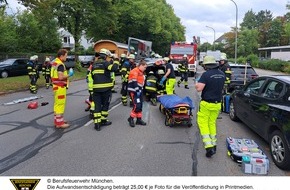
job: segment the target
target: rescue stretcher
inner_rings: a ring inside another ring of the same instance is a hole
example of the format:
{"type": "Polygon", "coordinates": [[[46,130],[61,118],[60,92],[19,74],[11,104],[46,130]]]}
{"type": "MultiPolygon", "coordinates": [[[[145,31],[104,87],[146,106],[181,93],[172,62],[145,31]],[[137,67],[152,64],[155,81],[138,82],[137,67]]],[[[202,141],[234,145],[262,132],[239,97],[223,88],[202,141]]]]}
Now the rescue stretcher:
{"type": "Polygon", "coordinates": [[[159,111],[165,115],[165,125],[171,127],[175,125],[182,126],[186,126],[191,127],[192,125],[191,119],[192,115],[192,109],[194,109],[194,106],[192,101],[189,97],[181,98],[179,96],[175,95],[162,95],[157,97],[157,100],[160,102],[159,111]]]}

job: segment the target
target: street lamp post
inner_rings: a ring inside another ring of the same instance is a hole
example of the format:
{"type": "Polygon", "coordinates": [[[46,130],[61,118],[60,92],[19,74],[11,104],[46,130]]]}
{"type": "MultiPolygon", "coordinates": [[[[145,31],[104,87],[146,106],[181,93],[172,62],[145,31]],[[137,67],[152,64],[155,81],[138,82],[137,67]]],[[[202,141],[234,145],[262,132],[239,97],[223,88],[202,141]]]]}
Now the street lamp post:
{"type": "Polygon", "coordinates": [[[205,26],[208,28],[212,29],[214,32],[214,42],[213,40],[214,52],[215,50],[215,29],[209,26],[205,26]]]}
{"type": "Polygon", "coordinates": [[[237,33],[238,27],[237,29],[238,15],[238,8],[236,2],[233,0],[229,0],[231,1],[235,4],[236,10],[236,20],[235,35],[235,64],[237,60],[237,33]]]}

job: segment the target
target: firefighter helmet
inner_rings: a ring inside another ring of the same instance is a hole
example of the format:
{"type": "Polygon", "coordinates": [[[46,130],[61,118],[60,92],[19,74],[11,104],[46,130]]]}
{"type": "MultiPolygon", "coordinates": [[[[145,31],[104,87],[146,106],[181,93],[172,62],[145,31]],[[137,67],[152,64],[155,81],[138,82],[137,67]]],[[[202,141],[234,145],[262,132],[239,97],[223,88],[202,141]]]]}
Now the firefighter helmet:
{"type": "Polygon", "coordinates": [[[122,58],[126,58],[126,54],[121,54],[120,58],[121,57],[122,58]]]}
{"type": "Polygon", "coordinates": [[[220,61],[221,60],[227,60],[227,57],[225,53],[221,53],[220,61]]]}
{"type": "Polygon", "coordinates": [[[128,58],[131,59],[135,59],[135,55],[134,54],[130,54],[128,58]]]}
{"type": "Polygon", "coordinates": [[[164,70],[160,69],[157,71],[157,74],[161,75],[165,74],[164,70]]]}
{"type": "Polygon", "coordinates": [[[164,57],[164,61],[169,61],[170,60],[169,57],[164,57]]]}
{"type": "Polygon", "coordinates": [[[149,75],[153,75],[154,73],[155,72],[151,71],[147,74],[149,75]]]}
{"type": "Polygon", "coordinates": [[[34,61],[38,59],[38,56],[36,55],[33,56],[32,57],[31,55],[30,60],[34,61]]]}
{"type": "Polygon", "coordinates": [[[38,108],[38,102],[36,101],[31,102],[29,103],[27,108],[30,109],[34,109],[38,108]]]}
{"type": "Polygon", "coordinates": [[[111,52],[108,50],[104,48],[102,48],[99,53],[99,54],[103,54],[107,56],[111,56],[111,52]]]}
{"type": "Polygon", "coordinates": [[[217,63],[214,57],[212,56],[205,56],[203,60],[203,65],[213,64],[217,64],[217,63]]]}
{"type": "Polygon", "coordinates": [[[184,54],[183,57],[186,58],[187,58],[187,54],[184,54]]]}
{"type": "Polygon", "coordinates": [[[46,56],[45,62],[50,62],[50,59],[47,57],[46,56]]]}

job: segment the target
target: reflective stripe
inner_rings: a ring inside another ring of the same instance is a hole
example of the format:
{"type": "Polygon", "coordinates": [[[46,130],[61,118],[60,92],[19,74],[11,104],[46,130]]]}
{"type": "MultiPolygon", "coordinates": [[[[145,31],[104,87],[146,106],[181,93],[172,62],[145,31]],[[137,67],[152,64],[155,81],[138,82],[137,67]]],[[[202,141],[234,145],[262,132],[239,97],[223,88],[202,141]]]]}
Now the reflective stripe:
{"type": "Polygon", "coordinates": [[[92,74],[104,74],[105,72],[105,70],[93,70],[92,74]]]}
{"type": "Polygon", "coordinates": [[[158,89],[154,87],[145,86],[145,89],[148,90],[156,91],[158,89]]]}
{"type": "Polygon", "coordinates": [[[113,83],[104,83],[102,84],[95,84],[94,83],[93,88],[102,88],[113,87],[113,83]]]}
{"type": "Polygon", "coordinates": [[[65,95],[61,95],[57,97],[59,98],[57,99],[65,99],[65,95]]]}
{"type": "Polygon", "coordinates": [[[210,135],[202,135],[202,137],[203,139],[208,138],[210,138],[210,135]]]}

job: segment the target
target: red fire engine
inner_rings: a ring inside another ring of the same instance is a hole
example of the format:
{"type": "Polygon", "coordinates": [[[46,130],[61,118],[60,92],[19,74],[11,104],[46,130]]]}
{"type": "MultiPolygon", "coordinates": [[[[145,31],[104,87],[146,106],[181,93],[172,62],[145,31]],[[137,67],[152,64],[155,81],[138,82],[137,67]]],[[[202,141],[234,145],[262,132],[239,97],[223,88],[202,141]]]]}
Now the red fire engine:
{"type": "Polygon", "coordinates": [[[179,63],[183,60],[183,56],[186,55],[188,60],[188,68],[190,72],[191,76],[194,76],[196,72],[197,45],[197,41],[194,35],[193,40],[194,41],[190,43],[182,42],[175,42],[171,44],[170,53],[170,59],[172,60],[172,64],[174,68],[174,71],[177,72],[178,66],[179,63]]]}

